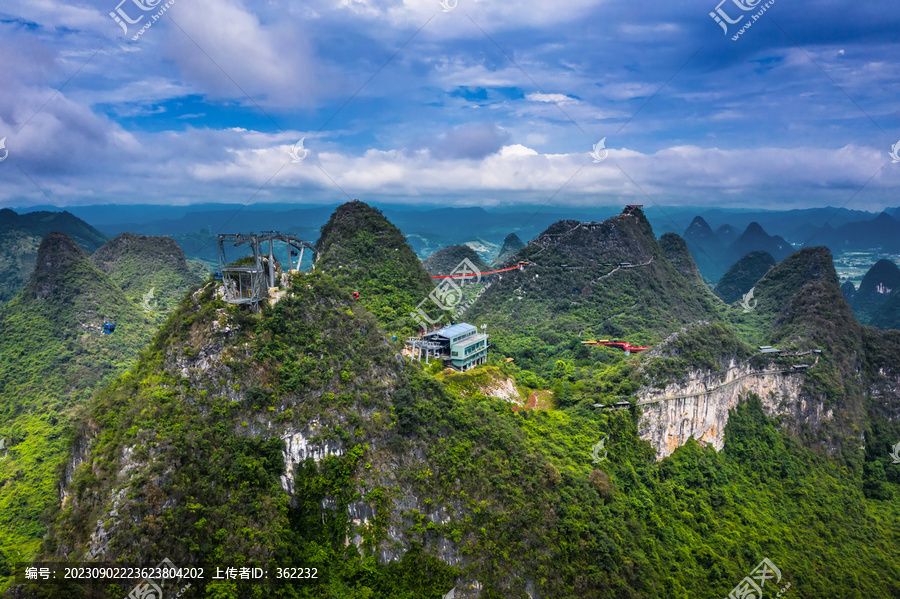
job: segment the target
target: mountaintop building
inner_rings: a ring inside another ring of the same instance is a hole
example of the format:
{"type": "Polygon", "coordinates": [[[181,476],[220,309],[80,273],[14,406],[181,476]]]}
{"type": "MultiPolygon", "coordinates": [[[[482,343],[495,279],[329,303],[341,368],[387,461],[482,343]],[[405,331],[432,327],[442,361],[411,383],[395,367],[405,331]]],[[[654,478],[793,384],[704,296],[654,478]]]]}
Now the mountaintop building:
{"type": "Polygon", "coordinates": [[[449,363],[454,368],[460,371],[465,371],[486,361],[489,335],[479,332],[476,326],[466,323],[459,323],[425,334],[421,341],[438,357],[449,363]]]}

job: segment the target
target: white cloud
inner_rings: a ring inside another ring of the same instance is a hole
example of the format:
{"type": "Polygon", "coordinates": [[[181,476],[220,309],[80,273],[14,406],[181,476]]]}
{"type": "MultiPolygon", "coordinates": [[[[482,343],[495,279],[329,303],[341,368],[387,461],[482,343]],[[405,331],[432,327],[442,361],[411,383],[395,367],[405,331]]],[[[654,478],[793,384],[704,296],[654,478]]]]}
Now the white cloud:
{"type": "Polygon", "coordinates": [[[537,102],[550,102],[558,104],[578,103],[578,100],[567,95],[555,93],[533,93],[526,95],[526,100],[537,102]]]}
{"type": "MultiPolygon", "coordinates": [[[[391,197],[393,201],[431,202],[437,198],[458,197],[461,204],[486,194],[510,203],[541,201],[557,194],[560,204],[645,199],[645,191],[661,204],[690,200],[741,203],[749,196],[764,197],[782,207],[796,198],[806,198],[811,194],[848,199],[887,159],[884,151],[862,146],[722,149],[680,144],[649,153],[609,146],[609,158],[599,165],[590,161],[589,147],[556,154],[541,153],[526,145],[511,143],[484,157],[437,157],[428,149],[370,149],[352,156],[316,133],[299,131],[271,134],[234,127],[226,130],[196,129],[134,136],[118,128],[115,135],[101,134],[110,124],[93,120],[72,107],[44,115],[30,132],[27,153],[11,147],[11,156],[62,204],[97,203],[110,200],[123,203],[168,202],[175,196],[193,201],[248,201],[257,194],[255,200],[321,197],[334,201],[347,200],[341,189],[352,197],[391,197]],[[59,139],[60,123],[81,117],[86,126],[79,138],[59,139]],[[292,164],[288,153],[297,139],[304,136],[311,155],[301,163],[292,164]],[[621,172],[619,166],[641,186],[640,190],[621,172]],[[94,182],[88,192],[79,183],[85,180],[94,182]]],[[[9,204],[46,203],[46,198],[14,170],[8,184],[0,190],[0,201],[9,204]]],[[[867,191],[890,195],[900,182],[900,169],[885,169],[868,184],[867,191]]]]}
{"type": "Polygon", "coordinates": [[[516,156],[536,156],[539,154],[535,150],[519,144],[513,144],[515,145],[505,146],[499,152],[500,157],[504,158],[516,156]]]}
{"type": "Polygon", "coordinates": [[[233,98],[249,104],[248,94],[257,105],[299,108],[312,106],[318,98],[327,95],[322,77],[317,73],[311,44],[298,23],[276,22],[265,25],[238,0],[191,0],[177,3],[169,10],[177,27],[169,27],[166,43],[159,46],[166,57],[178,66],[186,82],[215,97],[233,98]]]}

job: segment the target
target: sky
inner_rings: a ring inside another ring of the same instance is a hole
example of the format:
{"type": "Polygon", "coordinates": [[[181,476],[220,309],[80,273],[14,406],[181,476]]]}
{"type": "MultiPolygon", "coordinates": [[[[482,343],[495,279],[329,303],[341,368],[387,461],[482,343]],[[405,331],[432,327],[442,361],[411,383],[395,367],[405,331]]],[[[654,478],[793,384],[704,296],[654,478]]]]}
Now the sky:
{"type": "Polygon", "coordinates": [[[698,0],[636,3],[631,0],[405,0],[265,0],[5,0],[0,6],[0,207],[228,203],[238,206],[270,203],[325,204],[355,199],[422,206],[583,207],[629,204],[779,209],[830,206],[873,211],[899,205],[900,145],[900,4],[844,0],[698,0]]]}

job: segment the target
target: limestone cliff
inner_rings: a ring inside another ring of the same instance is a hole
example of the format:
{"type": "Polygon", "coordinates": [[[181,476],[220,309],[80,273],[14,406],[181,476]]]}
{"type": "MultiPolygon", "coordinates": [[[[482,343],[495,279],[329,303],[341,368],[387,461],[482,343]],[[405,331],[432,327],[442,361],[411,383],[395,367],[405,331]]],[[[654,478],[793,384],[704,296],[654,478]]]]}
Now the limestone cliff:
{"type": "Polygon", "coordinates": [[[707,370],[692,370],[686,379],[666,385],[663,389],[644,388],[639,394],[638,404],[643,410],[639,427],[641,438],[650,441],[656,450],[659,461],[692,438],[712,444],[718,451],[724,447],[724,433],[730,411],[746,396],[751,393],[758,395],[767,414],[772,417],[783,416],[786,422],[804,423],[817,430],[823,422],[834,417],[831,409],[826,410],[821,399],[809,396],[804,390],[804,373],[781,365],[771,364],[761,371],[747,362],[739,363],[732,361],[724,373],[707,370]]]}

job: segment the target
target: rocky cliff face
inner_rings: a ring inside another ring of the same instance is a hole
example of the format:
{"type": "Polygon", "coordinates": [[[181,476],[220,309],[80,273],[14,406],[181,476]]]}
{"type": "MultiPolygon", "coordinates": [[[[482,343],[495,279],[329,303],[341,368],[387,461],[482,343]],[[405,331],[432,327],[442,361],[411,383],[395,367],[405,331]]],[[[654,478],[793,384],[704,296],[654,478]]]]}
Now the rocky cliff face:
{"type": "Polygon", "coordinates": [[[782,367],[773,364],[761,371],[746,364],[737,364],[732,361],[724,375],[706,370],[694,370],[683,380],[669,384],[664,389],[644,389],[639,395],[638,405],[642,406],[643,412],[639,427],[641,438],[650,441],[656,450],[658,460],[667,457],[691,437],[712,444],[718,451],[724,447],[724,433],[730,410],[738,405],[742,398],[751,393],[758,395],[768,416],[785,416],[788,423],[805,423],[814,430],[833,417],[832,411],[824,409],[821,399],[808,396],[803,390],[804,376],[801,372],[784,372],[782,367]]]}

